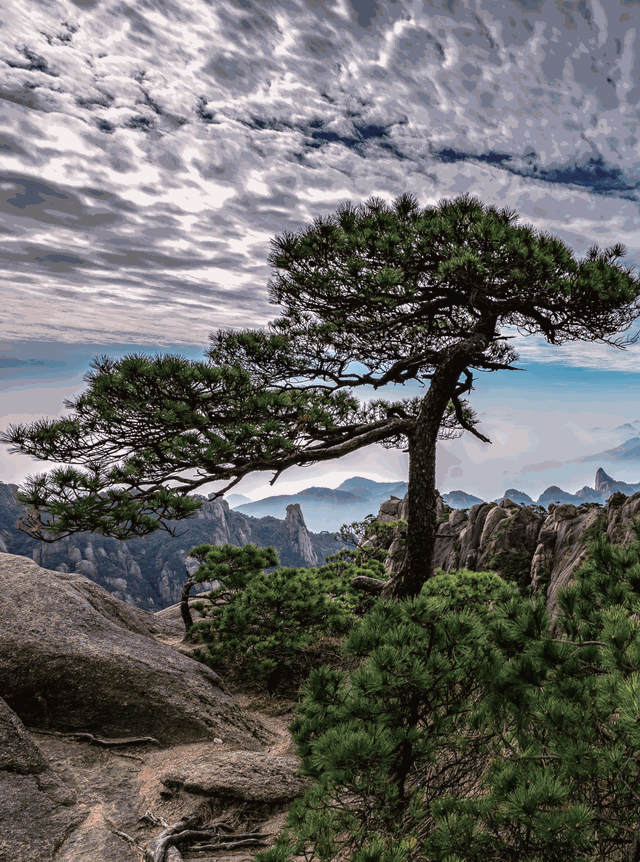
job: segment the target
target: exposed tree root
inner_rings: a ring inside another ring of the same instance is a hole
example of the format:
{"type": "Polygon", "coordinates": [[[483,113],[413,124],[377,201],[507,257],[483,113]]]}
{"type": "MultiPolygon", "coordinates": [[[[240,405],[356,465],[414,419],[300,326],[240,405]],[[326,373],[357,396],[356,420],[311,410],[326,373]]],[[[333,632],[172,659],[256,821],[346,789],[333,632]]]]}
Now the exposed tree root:
{"type": "Polygon", "coordinates": [[[56,736],[62,736],[85,740],[98,745],[109,747],[143,743],[151,743],[160,744],[157,739],[150,737],[135,737],[119,739],[104,739],[98,738],[91,734],[86,732],[70,732],[66,733],[32,728],[27,728],[30,732],[56,736]]]}
{"type": "MultiPolygon", "coordinates": [[[[159,836],[148,843],[145,853],[145,862],[180,862],[182,856],[179,850],[179,845],[189,844],[189,851],[213,851],[246,846],[263,846],[271,833],[247,833],[229,834],[229,825],[222,820],[203,826],[199,826],[201,818],[197,815],[184,818],[176,824],[167,827],[159,836]],[[175,851],[169,856],[169,850],[175,851]],[[200,846],[193,846],[197,841],[200,846]],[[221,836],[220,829],[225,833],[221,836]]],[[[155,816],[148,813],[143,818],[155,821],[155,816]]]]}
{"type": "Polygon", "coordinates": [[[144,849],[133,837],[122,831],[112,827],[110,827],[113,834],[127,842],[137,850],[144,854],[144,849]]]}

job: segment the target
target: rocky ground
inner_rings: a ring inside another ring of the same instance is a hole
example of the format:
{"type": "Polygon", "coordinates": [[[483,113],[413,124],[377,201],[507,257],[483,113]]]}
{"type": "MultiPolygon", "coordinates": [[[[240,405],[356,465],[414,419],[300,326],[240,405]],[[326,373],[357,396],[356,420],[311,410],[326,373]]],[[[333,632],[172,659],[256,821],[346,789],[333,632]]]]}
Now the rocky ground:
{"type": "MultiPolygon", "coordinates": [[[[191,658],[191,647],[183,642],[184,629],[178,605],[150,614],[120,600],[81,574],[46,570],[24,555],[0,554],[0,862],[140,862],[177,862],[191,858],[248,860],[275,839],[293,800],[303,792],[305,784],[288,730],[293,704],[258,698],[257,693],[230,690],[216,673],[191,658]],[[171,826],[181,831],[212,823],[207,851],[166,845],[171,826]]],[[[452,512],[439,500],[436,564],[448,571],[459,568],[509,570],[521,583],[545,592],[549,611],[554,615],[558,590],[570,581],[587,554],[587,538],[600,533],[616,544],[629,545],[634,539],[633,523],[640,515],[640,492],[629,497],[615,492],[604,506],[551,505],[547,513],[506,500],[452,512]]],[[[399,566],[404,531],[400,524],[383,543],[391,554],[386,567],[389,575],[399,566]]],[[[395,498],[382,505],[377,519],[384,524],[407,517],[407,501],[395,498]]]]}
{"type": "Polygon", "coordinates": [[[248,690],[232,691],[217,674],[191,658],[191,648],[183,643],[184,629],[178,606],[153,616],[124,603],[82,575],[45,570],[26,557],[0,553],[0,858],[0,862],[177,862],[181,859],[250,859],[273,840],[282,825],[289,805],[305,788],[288,730],[292,705],[267,699],[260,702],[248,690]],[[189,850],[190,842],[175,848],[160,840],[172,826],[178,833],[214,824],[205,843],[216,851],[189,850]]]}
{"type": "Polygon", "coordinates": [[[268,731],[268,742],[256,752],[237,748],[235,742],[226,740],[199,742],[162,748],[150,743],[131,744],[114,750],[68,736],[32,731],[31,735],[54,771],[76,794],[86,812],[83,821],[73,829],[51,858],[55,862],[84,862],[95,859],[122,862],[145,859],[145,851],[166,828],[192,815],[200,815],[202,823],[223,822],[230,830],[220,830],[222,839],[229,835],[255,833],[266,837],[258,844],[208,852],[180,848],[183,860],[196,858],[202,862],[246,862],[271,843],[284,824],[290,801],[301,792],[304,781],[296,775],[298,761],[288,728],[293,717],[288,703],[261,702],[245,692],[233,691],[234,701],[268,731]]]}

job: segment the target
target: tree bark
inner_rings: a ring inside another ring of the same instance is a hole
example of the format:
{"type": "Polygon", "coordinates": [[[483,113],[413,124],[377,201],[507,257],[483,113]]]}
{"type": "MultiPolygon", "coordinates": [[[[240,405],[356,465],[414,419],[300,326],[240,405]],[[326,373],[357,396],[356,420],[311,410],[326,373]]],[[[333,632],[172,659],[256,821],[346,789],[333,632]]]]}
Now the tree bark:
{"type": "Polygon", "coordinates": [[[189,601],[189,596],[191,589],[194,584],[194,580],[190,577],[184,585],[182,593],[180,606],[181,614],[185,627],[185,638],[188,634],[189,628],[193,626],[193,620],[190,612],[189,601]]]}
{"type": "Polygon", "coordinates": [[[387,583],[381,592],[383,596],[399,599],[417,596],[426,580],[433,576],[435,544],[437,523],[436,462],[436,444],[441,419],[444,414],[444,407],[439,417],[432,414],[427,423],[419,423],[409,441],[408,523],[404,564],[400,572],[387,583]]]}
{"type": "Polygon", "coordinates": [[[449,353],[434,374],[428,392],[424,397],[413,430],[407,435],[409,442],[409,478],[406,553],[401,571],[387,582],[381,592],[381,596],[397,599],[412,598],[419,594],[423,585],[434,573],[437,524],[436,444],[447,406],[455,393],[459,378],[463,371],[482,351],[490,341],[495,330],[495,321],[489,320],[482,326],[478,325],[472,337],[451,347],[449,353]]]}

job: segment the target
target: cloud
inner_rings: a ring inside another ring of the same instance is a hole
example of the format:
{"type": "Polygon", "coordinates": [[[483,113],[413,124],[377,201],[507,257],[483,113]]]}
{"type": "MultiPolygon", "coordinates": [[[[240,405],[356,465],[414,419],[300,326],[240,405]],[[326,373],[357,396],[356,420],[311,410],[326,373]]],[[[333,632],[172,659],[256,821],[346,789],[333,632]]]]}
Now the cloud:
{"type": "MultiPolygon", "coordinates": [[[[572,8],[511,1],[501,6],[428,3],[423,10],[411,4],[294,3],[161,2],[125,10],[112,0],[95,4],[27,1],[7,8],[0,42],[0,96],[4,101],[0,160],[3,167],[0,234],[4,303],[10,312],[0,324],[0,334],[8,338],[39,337],[77,343],[131,342],[205,344],[210,330],[262,326],[279,314],[268,296],[270,239],[286,231],[295,232],[347,201],[362,202],[374,194],[390,202],[404,190],[413,191],[423,206],[468,190],[491,204],[514,207],[536,229],[555,232],[581,254],[592,243],[625,242],[636,260],[640,171],[636,137],[638,89],[633,47],[640,11],[632,7],[612,16],[597,2],[572,8]]],[[[573,343],[562,354],[568,363],[628,368],[634,356],[573,343]]],[[[544,340],[517,338],[525,358],[552,362],[544,340]]]]}

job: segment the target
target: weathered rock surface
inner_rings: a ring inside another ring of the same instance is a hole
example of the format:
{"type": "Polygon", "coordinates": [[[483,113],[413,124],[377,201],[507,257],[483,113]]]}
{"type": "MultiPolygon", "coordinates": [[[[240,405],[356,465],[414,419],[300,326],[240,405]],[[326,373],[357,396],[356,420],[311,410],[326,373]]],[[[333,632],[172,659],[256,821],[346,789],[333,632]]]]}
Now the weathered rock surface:
{"type": "Polygon", "coordinates": [[[260,727],[250,722],[222,687],[220,678],[212,670],[158,641],[176,633],[173,627],[138,609],[126,605],[83,576],[50,571],[21,556],[0,553],[0,694],[27,726],[60,731],[84,731],[106,737],[153,736],[162,744],[185,742],[222,736],[234,738],[243,747],[259,748],[260,727]]]}
{"type": "MultiPolygon", "coordinates": [[[[640,491],[629,497],[618,490],[609,496],[605,507],[587,503],[577,507],[573,504],[549,505],[547,513],[540,507],[521,506],[507,498],[497,503],[474,504],[469,510],[451,510],[439,496],[437,507],[439,524],[434,566],[448,572],[463,568],[473,571],[492,569],[500,573],[516,574],[522,585],[532,584],[536,588],[545,590],[548,609],[554,620],[556,616],[558,590],[570,583],[575,572],[588,557],[587,532],[599,529],[606,533],[612,544],[630,545],[635,539],[631,522],[640,516],[640,491]]],[[[386,542],[367,540],[363,543],[383,547],[393,555],[384,563],[388,576],[401,569],[404,528],[399,528],[386,542]]],[[[377,520],[385,524],[399,519],[408,520],[408,493],[403,500],[394,497],[381,505],[377,520]]]]}
{"type": "Polygon", "coordinates": [[[275,757],[257,753],[236,751],[222,757],[210,756],[194,759],[183,771],[171,770],[160,777],[162,784],[171,789],[180,789],[193,794],[229,797],[254,802],[282,802],[297,797],[311,784],[310,780],[298,774],[299,759],[294,757],[275,757]]]}
{"type": "Polygon", "coordinates": [[[203,507],[186,520],[169,522],[176,533],[175,538],[162,529],[148,536],[124,541],[85,531],[48,544],[33,538],[17,529],[17,521],[26,515],[26,508],[16,500],[17,485],[0,483],[0,552],[30,557],[42,568],[63,572],[77,572],[98,583],[117,598],[152,612],[179,602],[184,581],[199,563],[188,554],[195,546],[206,543],[239,547],[252,543],[260,547],[274,546],[282,566],[320,566],[328,556],[347,546],[344,542],[335,540],[332,533],[310,533],[306,527],[299,505],[289,509],[285,520],[269,516],[257,518],[231,510],[226,500],[215,499],[207,500],[199,495],[193,495],[203,501],[203,507]]]}
{"type": "MultiPolygon", "coordinates": [[[[200,815],[205,822],[223,813],[236,832],[244,832],[247,822],[274,837],[284,824],[288,804],[306,787],[309,780],[297,775],[299,760],[291,751],[292,743],[288,730],[292,715],[277,718],[260,715],[253,718],[268,727],[268,747],[263,746],[259,755],[239,748],[233,740],[221,739],[162,747],[140,743],[108,749],[67,735],[27,730],[7,705],[0,701],[0,862],[140,862],[143,847],[151,847],[163,828],[162,822],[174,823],[187,816],[200,815]],[[162,783],[170,772],[177,776],[175,782],[162,783]],[[220,781],[212,772],[210,764],[215,764],[220,781]]],[[[198,854],[198,859],[213,862],[233,855],[198,854]]],[[[261,847],[243,850],[241,858],[248,860],[261,847]]],[[[247,708],[250,699],[240,694],[240,702],[247,708]]]]}
{"type": "Polygon", "coordinates": [[[286,509],[286,518],[283,527],[283,533],[286,537],[286,543],[291,549],[292,554],[297,555],[300,561],[297,565],[317,566],[320,561],[311,541],[310,535],[306,527],[300,504],[289,504],[286,509]]]}
{"type": "MultiPolygon", "coordinates": [[[[243,817],[265,821],[266,832],[282,827],[286,804],[305,787],[305,779],[296,775],[299,762],[292,754],[286,720],[274,731],[273,719],[250,712],[248,698],[241,696],[239,702],[222,689],[217,674],[178,651],[182,621],[164,621],[115,598],[81,574],[46,571],[24,556],[0,554],[0,698],[0,862],[86,862],[93,859],[114,862],[140,862],[142,848],[157,838],[165,823],[196,815],[207,821],[214,807],[224,811],[227,800],[241,799],[243,814],[236,825],[243,832],[243,817]],[[172,792],[160,780],[170,769],[186,780],[172,792]]],[[[203,862],[220,857],[201,855],[203,862]]]]}
{"type": "Polygon", "coordinates": [[[77,803],[77,793],[55,773],[23,724],[0,697],[0,862],[34,862],[51,859],[71,831],[86,818],[87,809],[77,803]]]}

